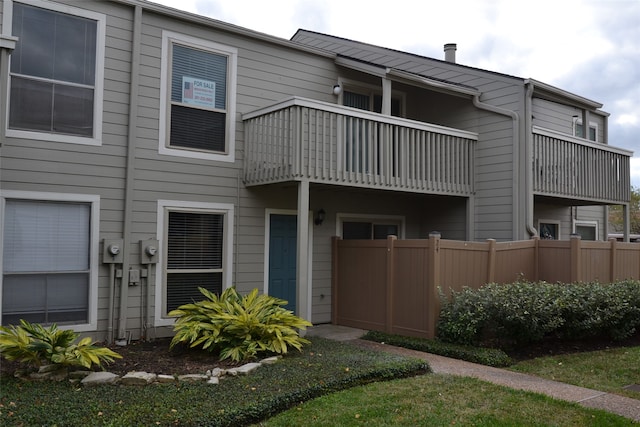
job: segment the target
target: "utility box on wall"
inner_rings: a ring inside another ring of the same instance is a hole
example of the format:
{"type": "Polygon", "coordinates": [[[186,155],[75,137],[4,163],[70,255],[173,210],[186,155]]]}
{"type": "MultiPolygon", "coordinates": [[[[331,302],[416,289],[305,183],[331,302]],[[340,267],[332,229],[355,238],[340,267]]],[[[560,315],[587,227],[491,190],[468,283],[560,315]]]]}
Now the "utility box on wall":
{"type": "Polygon", "coordinates": [[[103,263],[108,264],[123,264],[123,255],[122,251],[123,245],[123,239],[105,239],[103,242],[103,263]]]}
{"type": "Polygon", "coordinates": [[[145,265],[152,264],[156,264],[158,261],[158,252],[159,244],[158,240],[152,239],[140,241],[140,264],[145,265]]]}

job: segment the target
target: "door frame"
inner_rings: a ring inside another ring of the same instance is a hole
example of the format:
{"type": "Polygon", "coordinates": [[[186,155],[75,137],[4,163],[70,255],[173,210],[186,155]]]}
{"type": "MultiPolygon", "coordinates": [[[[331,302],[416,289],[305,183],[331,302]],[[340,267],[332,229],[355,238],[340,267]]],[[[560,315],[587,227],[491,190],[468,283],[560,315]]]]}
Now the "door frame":
{"type": "MultiPolygon", "coordinates": [[[[264,252],[264,264],[263,293],[268,295],[269,287],[269,266],[270,228],[270,219],[271,215],[286,215],[297,216],[297,210],[279,209],[269,209],[268,207],[265,211],[265,229],[264,252]]],[[[313,289],[312,275],[313,239],[313,212],[309,210],[309,223],[308,232],[309,236],[308,243],[307,279],[313,289]]],[[[312,292],[310,292],[307,301],[307,307],[310,319],[312,314],[312,292]]],[[[300,307],[296,307],[297,311],[300,311],[300,307]]],[[[298,294],[299,289],[296,289],[296,294],[298,294]]],[[[299,240],[299,236],[297,236],[297,240],[299,240]]]]}

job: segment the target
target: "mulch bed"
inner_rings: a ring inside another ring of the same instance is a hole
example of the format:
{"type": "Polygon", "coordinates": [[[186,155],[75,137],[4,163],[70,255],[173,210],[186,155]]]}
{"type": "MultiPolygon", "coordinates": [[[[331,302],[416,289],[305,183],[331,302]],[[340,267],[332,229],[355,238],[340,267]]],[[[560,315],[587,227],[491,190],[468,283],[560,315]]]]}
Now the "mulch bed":
{"type": "MultiPolygon", "coordinates": [[[[135,341],[125,346],[110,346],[111,349],[123,357],[103,366],[104,370],[120,375],[135,371],[142,371],[151,373],[172,375],[195,374],[202,374],[217,367],[224,369],[242,365],[229,360],[220,361],[216,354],[205,351],[178,346],[170,349],[170,338],[163,338],[150,341],[135,341]]],[[[24,369],[24,366],[1,358],[0,363],[0,375],[13,375],[17,369],[24,369]]]]}
{"type": "MultiPolygon", "coordinates": [[[[196,349],[179,346],[169,349],[170,338],[163,338],[150,341],[135,341],[126,346],[114,346],[110,348],[121,355],[123,359],[117,359],[112,363],[104,366],[105,370],[120,375],[133,371],[141,371],[159,374],[175,375],[190,374],[202,374],[217,367],[224,369],[241,365],[230,360],[220,361],[216,354],[196,349]]],[[[571,341],[547,340],[525,348],[513,349],[507,352],[514,360],[524,360],[537,357],[580,352],[602,350],[610,348],[628,346],[640,346],[640,331],[627,340],[617,342],[606,339],[599,339],[571,341]]],[[[18,363],[0,359],[0,375],[12,375],[17,369],[22,368],[18,363]]]]}

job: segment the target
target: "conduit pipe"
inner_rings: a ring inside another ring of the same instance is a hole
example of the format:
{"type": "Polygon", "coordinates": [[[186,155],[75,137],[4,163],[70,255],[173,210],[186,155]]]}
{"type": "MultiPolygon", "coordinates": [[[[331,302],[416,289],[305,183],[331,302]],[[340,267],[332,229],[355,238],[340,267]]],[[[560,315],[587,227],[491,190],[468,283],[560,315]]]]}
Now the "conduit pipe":
{"type": "Polygon", "coordinates": [[[126,330],[128,303],[128,280],[131,246],[131,236],[133,216],[133,192],[134,184],[136,135],[137,127],[138,93],[140,69],[140,49],[141,43],[142,9],[140,5],[136,5],[134,11],[133,34],[131,62],[128,135],[127,142],[127,161],[126,165],[125,194],[123,230],[123,263],[122,267],[123,275],[120,288],[120,304],[118,330],[118,341],[123,342],[127,334],[126,330]]]}
{"type": "MultiPolygon", "coordinates": [[[[519,233],[518,221],[519,201],[519,197],[518,184],[520,180],[518,172],[519,170],[519,153],[520,147],[519,143],[520,139],[520,120],[519,115],[515,111],[499,107],[480,101],[480,94],[477,94],[472,97],[473,105],[480,109],[492,112],[512,118],[513,144],[514,151],[513,156],[513,196],[512,200],[513,218],[513,223],[512,232],[515,240],[519,233]]],[[[526,226],[528,233],[532,236],[537,235],[536,230],[531,228],[528,219],[526,226]]],[[[532,193],[527,185],[527,193],[532,193]]],[[[528,165],[525,170],[530,171],[528,165]]],[[[525,181],[527,180],[525,175],[525,181]]]]}
{"type": "Polygon", "coordinates": [[[109,266],[109,304],[108,313],[107,336],[107,343],[110,344],[113,342],[113,334],[114,303],[115,285],[116,287],[115,278],[115,264],[111,263],[109,266]]]}
{"type": "Polygon", "coordinates": [[[538,236],[538,231],[534,226],[534,205],[533,182],[533,158],[532,113],[532,97],[534,89],[534,84],[529,81],[524,85],[526,86],[525,101],[525,149],[526,155],[525,172],[526,194],[526,227],[531,237],[538,236]]]}

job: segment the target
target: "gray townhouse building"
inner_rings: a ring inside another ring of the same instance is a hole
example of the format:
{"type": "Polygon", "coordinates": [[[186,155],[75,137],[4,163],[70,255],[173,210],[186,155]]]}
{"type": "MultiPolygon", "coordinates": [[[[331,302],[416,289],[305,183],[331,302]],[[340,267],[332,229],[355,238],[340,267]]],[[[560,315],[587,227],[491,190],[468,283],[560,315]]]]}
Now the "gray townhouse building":
{"type": "Polygon", "coordinates": [[[600,103],[530,78],[517,77],[455,63],[455,45],[447,44],[440,60],[301,29],[289,40],[139,0],[72,1],[5,0],[0,3],[0,249],[0,319],[4,326],[20,319],[69,327],[99,340],[124,342],[172,335],[171,310],[200,297],[198,286],[217,292],[234,285],[243,293],[255,288],[288,301],[288,308],[316,324],[331,321],[331,236],[347,239],[425,238],[436,229],[444,239],[476,241],[490,238],[502,241],[542,238],[565,239],[578,232],[584,240],[605,240],[607,235],[607,205],[623,205],[628,219],[631,153],[608,139],[608,117],[600,103]]]}

